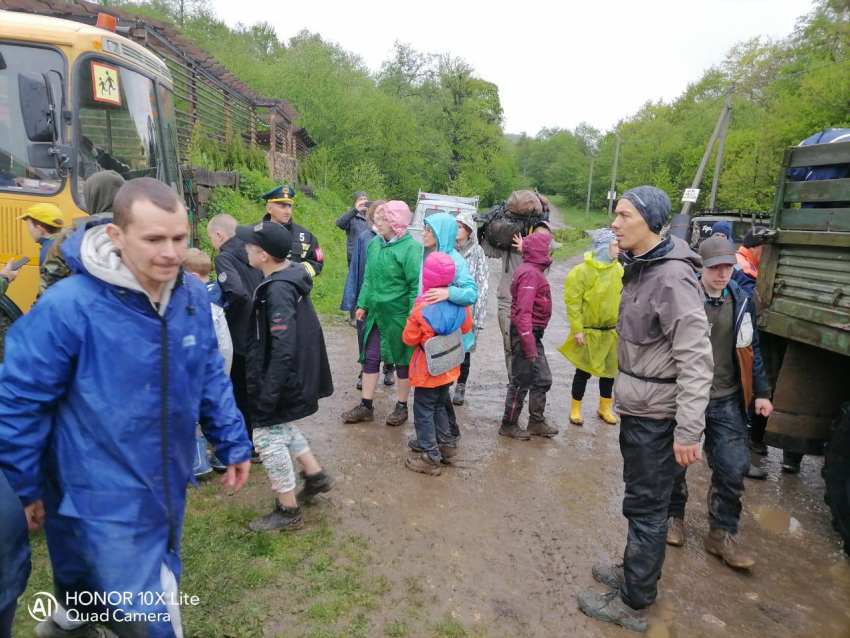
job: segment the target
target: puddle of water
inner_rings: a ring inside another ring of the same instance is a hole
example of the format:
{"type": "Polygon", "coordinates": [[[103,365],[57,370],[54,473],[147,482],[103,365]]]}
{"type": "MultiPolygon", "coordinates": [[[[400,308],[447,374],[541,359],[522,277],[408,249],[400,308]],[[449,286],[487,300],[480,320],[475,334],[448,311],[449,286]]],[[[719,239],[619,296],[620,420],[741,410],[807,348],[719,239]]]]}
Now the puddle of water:
{"type": "MultiPolygon", "coordinates": [[[[837,585],[846,588],[850,591],[850,564],[843,560],[829,568],[828,573],[837,585]]],[[[850,617],[850,608],[847,613],[850,617]]]]}
{"type": "Polygon", "coordinates": [[[780,534],[793,534],[797,535],[802,533],[802,527],[799,521],[788,513],[765,506],[759,506],[755,508],[755,515],[760,525],[772,532],[780,534]]]}
{"type": "Polygon", "coordinates": [[[656,618],[650,618],[648,628],[646,634],[647,638],[670,638],[669,630],[666,622],[656,618]]]}

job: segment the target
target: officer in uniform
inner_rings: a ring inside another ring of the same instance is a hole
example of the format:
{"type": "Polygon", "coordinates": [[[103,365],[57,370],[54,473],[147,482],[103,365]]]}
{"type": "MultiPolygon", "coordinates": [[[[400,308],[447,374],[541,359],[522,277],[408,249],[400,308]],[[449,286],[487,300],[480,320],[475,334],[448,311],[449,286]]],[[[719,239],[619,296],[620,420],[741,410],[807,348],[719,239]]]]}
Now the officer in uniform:
{"type": "Polygon", "coordinates": [[[266,214],[262,221],[274,221],[282,225],[289,230],[292,240],[292,246],[290,260],[297,263],[301,263],[312,277],[319,275],[324,264],[323,254],[315,235],[305,228],[292,221],[293,203],[295,192],[291,186],[285,185],[280,185],[261,196],[266,202],[266,214]]]}

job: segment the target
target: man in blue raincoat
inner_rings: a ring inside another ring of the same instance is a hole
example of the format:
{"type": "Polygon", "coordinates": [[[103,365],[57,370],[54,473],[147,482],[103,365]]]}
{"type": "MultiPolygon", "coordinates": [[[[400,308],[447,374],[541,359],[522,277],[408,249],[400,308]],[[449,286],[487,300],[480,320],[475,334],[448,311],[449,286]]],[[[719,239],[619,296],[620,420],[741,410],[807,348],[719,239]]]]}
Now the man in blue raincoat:
{"type": "Polygon", "coordinates": [[[159,181],[142,177],[125,184],[115,196],[113,223],[82,229],[67,239],[61,248],[75,276],[56,282],[25,317],[14,324],[7,337],[5,363],[0,369],[0,468],[24,506],[30,525],[44,524],[60,611],[35,629],[38,636],[101,635],[90,621],[95,617],[119,636],[181,637],[178,585],[181,573],[180,544],[187,486],[191,479],[197,421],[227,468],[222,484],[237,492],[247,479],[252,449],[218,350],[205,284],[180,270],[180,260],[187,247],[189,216],[175,193],[159,181]]]}

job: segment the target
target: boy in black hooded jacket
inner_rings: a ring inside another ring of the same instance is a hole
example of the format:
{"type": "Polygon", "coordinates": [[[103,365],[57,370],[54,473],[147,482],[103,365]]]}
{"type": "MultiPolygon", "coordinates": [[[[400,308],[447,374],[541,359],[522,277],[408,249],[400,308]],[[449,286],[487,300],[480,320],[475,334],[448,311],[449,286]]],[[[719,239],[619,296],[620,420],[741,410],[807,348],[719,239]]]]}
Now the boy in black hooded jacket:
{"type": "Polygon", "coordinates": [[[246,363],[248,394],[252,413],[253,441],[271,481],[276,498],[274,511],[249,525],[253,531],[288,531],[303,528],[300,502],[331,489],[334,480],[323,471],[294,422],[318,411],[318,399],[332,395],[333,386],[322,330],[309,296],[313,280],[302,265],[290,262],[287,258],[291,248],[291,238],[288,229],[274,222],[261,222],[253,226],[239,226],[235,237],[245,241],[250,265],[263,272],[265,277],[254,293],[253,308],[246,347],[246,363]],[[296,497],[295,491],[296,479],[293,458],[300,460],[306,485],[296,497]]]}

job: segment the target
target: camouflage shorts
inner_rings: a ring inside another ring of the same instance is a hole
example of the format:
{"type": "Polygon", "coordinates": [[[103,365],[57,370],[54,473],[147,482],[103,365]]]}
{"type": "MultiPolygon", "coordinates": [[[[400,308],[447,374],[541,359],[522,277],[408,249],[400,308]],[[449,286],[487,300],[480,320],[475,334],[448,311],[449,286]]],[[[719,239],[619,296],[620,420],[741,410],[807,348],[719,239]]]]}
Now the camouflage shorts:
{"type": "Polygon", "coordinates": [[[310,450],[306,439],[294,424],[286,423],[273,426],[253,429],[253,442],[271,482],[273,491],[280,493],[292,491],[296,485],[296,477],[294,468],[293,459],[297,458],[310,450]]]}

